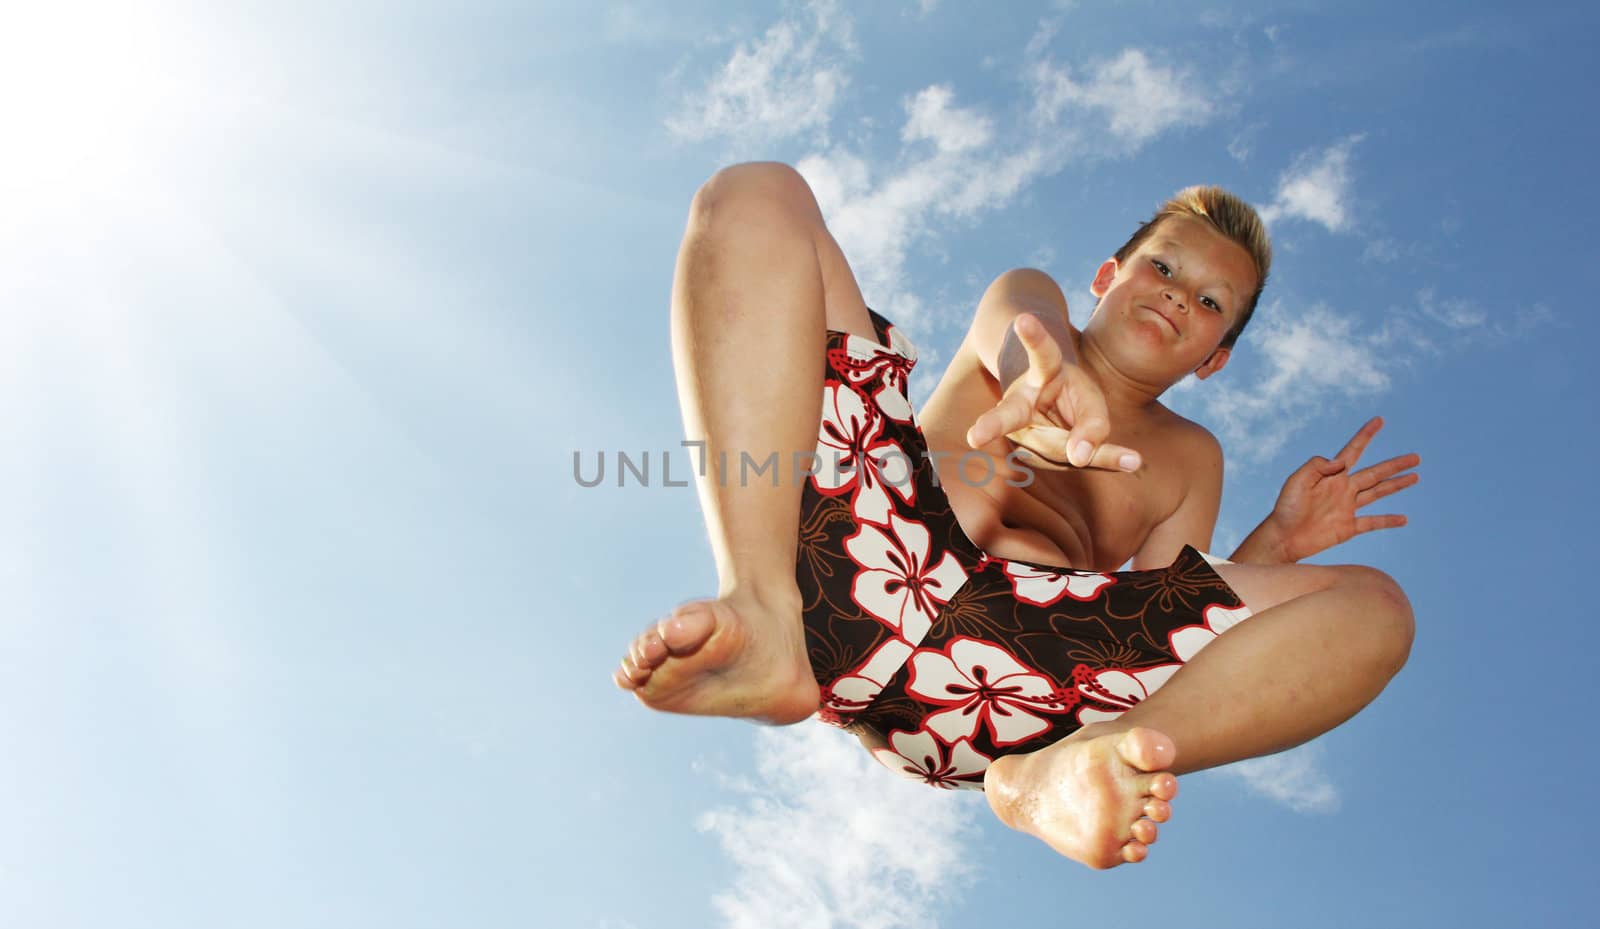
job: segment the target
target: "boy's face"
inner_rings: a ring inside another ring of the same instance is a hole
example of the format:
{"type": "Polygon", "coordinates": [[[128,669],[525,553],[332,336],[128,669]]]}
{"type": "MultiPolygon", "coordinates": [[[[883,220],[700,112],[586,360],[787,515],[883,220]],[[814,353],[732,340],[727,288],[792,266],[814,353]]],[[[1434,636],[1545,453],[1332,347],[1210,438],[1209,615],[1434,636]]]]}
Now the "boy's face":
{"type": "Polygon", "coordinates": [[[1162,216],[1156,229],[1123,264],[1109,258],[1098,271],[1090,289],[1100,300],[1083,333],[1091,337],[1119,369],[1139,379],[1171,385],[1192,371],[1202,380],[1224,367],[1230,351],[1218,345],[1240,316],[1257,283],[1257,271],[1248,251],[1199,218],[1181,215],[1162,216]]]}

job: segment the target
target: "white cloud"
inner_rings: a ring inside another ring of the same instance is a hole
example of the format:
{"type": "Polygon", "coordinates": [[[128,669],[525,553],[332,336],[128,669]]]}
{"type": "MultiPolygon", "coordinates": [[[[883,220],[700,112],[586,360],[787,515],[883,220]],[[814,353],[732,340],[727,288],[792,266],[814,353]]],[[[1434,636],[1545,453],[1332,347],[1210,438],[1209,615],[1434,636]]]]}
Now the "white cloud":
{"type": "Polygon", "coordinates": [[[851,19],[840,11],[835,0],[816,0],[808,5],[809,21],[783,20],[770,27],[760,39],[739,46],[720,71],[701,92],[686,101],[680,113],[665,123],[677,137],[694,142],[720,136],[749,144],[764,143],[812,131],[826,132],[834,106],[849,79],[842,61],[854,47],[851,19]]]}
{"type": "Polygon", "coordinates": [[[971,880],[978,815],[988,812],[980,794],[937,790],[894,775],[871,758],[852,737],[814,722],[791,727],[760,730],[755,737],[758,774],[736,807],[715,810],[700,817],[699,828],[714,835],[735,866],[731,885],[713,899],[728,929],[816,929],[835,926],[883,929],[936,927],[938,915],[971,880]]]}
{"type": "Polygon", "coordinates": [[[1262,307],[1235,354],[1237,367],[1246,370],[1243,386],[1212,381],[1207,387],[1184,391],[1183,398],[1200,404],[1203,419],[1219,434],[1231,457],[1263,462],[1273,456],[1302,425],[1322,410],[1331,395],[1359,396],[1380,393],[1390,385],[1389,368],[1398,362],[1396,356],[1385,348],[1383,333],[1357,334],[1350,316],[1317,304],[1290,319],[1280,302],[1262,307]]]}
{"type": "Polygon", "coordinates": [[[1224,441],[1230,460],[1260,463],[1273,457],[1300,428],[1340,399],[1377,396],[1390,388],[1394,375],[1431,356],[1525,335],[1551,321],[1547,309],[1536,305],[1514,313],[1491,313],[1471,301],[1438,296],[1432,289],[1423,289],[1411,303],[1388,308],[1379,326],[1358,331],[1353,317],[1320,303],[1292,316],[1280,300],[1263,306],[1236,350],[1227,372],[1203,385],[1189,377],[1168,393],[1176,406],[1191,410],[1224,441]]]}
{"type": "Polygon", "coordinates": [[[1451,330],[1473,329],[1482,326],[1487,320],[1487,313],[1468,301],[1460,299],[1439,299],[1431,288],[1418,293],[1418,310],[1425,319],[1435,322],[1451,330]]]}
{"type": "Polygon", "coordinates": [[[1062,122],[1063,115],[1074,109],[1096,112],[1105,119],[1105,128],[1119,143],[1137,149],[1161,133],[1176,127],[1204,124],[1213,115],[1214,105],[1192,76],[1173,68],[1152,64],[1143,50],[1126,49],[1116,58],[1093,67],[1087,80],[1073,80],[1067,69],[1042,60],[1034,64],[1030,77],[1035,95],[1034,117],[1041,125],[1052,126],[1062,122]]]}
{"type": "Polygon", "coordinates": [[[1255,138],[1266,123],[1257,122],[1249,125],[1235,134],[1227,146],[1227,152],[1234,160],[1243,163],[1249,159],[1253,151],[1255,138]]]}
{"type": "Polygon", "coordinates": [[[1317,764],[1317,750],[1310,744],[1278,754],[1236,763],[1219,769],[1223,773],[1240,778],[1254,791],[1301,813],[1332,813],[1340,807],[1340,796],[1336,787],[1317,764]]]}
{"type": "Polygon", "coordinates": [[[1306,152],[1299,155],[1280,178],[1274,202],[1259,210],[1262,217],[1270,226],[1283,218],[1293,218],[1319,223],[1332,232],[1342,232],[1351,225],[1349,200],[1351,183],[1349,165],[1352,148],[1365,136],[1354,134],[1319,152],[1306,152]]]}
{"type": "Polygon", "coordinates": [[[956,105],[957,91],[943,83],[926,87],[905,100],[898,157],[869,162],[859,148],[831,144],[828,137],[830,115],[850,77],[829,48],[853,49],[849,21],[833,3],[815,2],[808,8],[816,22],[811,27],[786,19],[768,29],[761,40],[740,47],[704,93],[696,96],[668,125],[683,140],[720,138],[749,143],[809,133],[812,152],[794,163],[809,182],[870,306],[916,334],[926,326],[921,300],[905,277],[905,267],[912,245],[933,235],[942,221],[969,221],[1008,204],[1033,181],[1057,172],[1072,159],[1130,155],[1168,129],[1206,121],[1216,109],[1188,74],[1152,63],[1145,52],[1132,48],[1092,67],[1080,81],[1041,56],[1057,24],[1045,20],[1023,57],[1035,99],[1029,116],[1001,129],[993,117],[977,108],[956,105]],[[1007,145],[997,151],[993,142],[1003,132],[1007,145]],[[1085,124],[1098,120],[1102,131],[1092,132],[1085,124]],[[885,173],[876,164],[895,165],[885,173]]]}
{"type": "Polygon", "coordinates": [[[921,302],[905,279],[904,266],[912,243],[929,232],[933,216],[965,220],[1007,204],[1024,186],[1045,171],[1048,163],[1044,150],[1024,140],[1005,154],[986,151],[994,135],[990,118],[976,110],[952,105],[953,91],[938,85],[927,88],[905,101],[907,117],[900,136],[911,152],[897,171],[875,179],[865,159],[844,148],[805,157],[795,164],[815,192],[828,224],[857,277],[869,305],[914,331],[920,323],[921,302]],[[931,153],[918,143],[934,141],[931,153]]]}
{"type": "Polygon", "coordinates": [[[992,136],[992,125],[989,119],[973,110],[950,107],[952,92],[948,86],[936,85],[924,89],[907,104],[909,117],[902,131],[902,141],[932,140],[939,152],[959,152],[981,147],[988,144],[992,136]]]}

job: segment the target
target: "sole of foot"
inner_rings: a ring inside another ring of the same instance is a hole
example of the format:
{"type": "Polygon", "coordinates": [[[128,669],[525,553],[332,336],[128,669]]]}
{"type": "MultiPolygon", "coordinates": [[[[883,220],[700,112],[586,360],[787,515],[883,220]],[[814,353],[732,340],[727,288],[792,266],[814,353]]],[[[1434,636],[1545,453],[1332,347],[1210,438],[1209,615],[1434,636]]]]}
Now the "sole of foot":
{"type": "Polygon", "coordinates": [[[727,597],[684,604],[635,639],[613,680],[651,708],[666,712],[748,718],[779,725],[800,722],[816,712],[821,694],[806,658],[799,606],[773,608],[754,598],[727,597]]]}
{"type": "Polygon", "coordinates": [[[1059,853],[1097,870],[1145,860],[1157,836],[1156,824],[1169,819],[1178,781],[1170,772],[1177,750],[1169,736],[1145,727],[1104,733],[1088,727],[1068,738],[1036,752],[997,758],[985,775],[985,791],[993,811],[1008,826],[1040,838],[1059,853]]]}

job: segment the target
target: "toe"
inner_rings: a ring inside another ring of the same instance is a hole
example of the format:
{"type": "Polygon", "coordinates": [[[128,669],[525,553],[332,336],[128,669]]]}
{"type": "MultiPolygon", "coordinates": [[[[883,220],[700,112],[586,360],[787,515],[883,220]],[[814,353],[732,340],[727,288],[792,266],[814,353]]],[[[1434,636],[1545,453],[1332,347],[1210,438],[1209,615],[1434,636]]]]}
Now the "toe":
{"type": "Polygon", "coordinates": [[[1142,862],[1148,856],[1148,849],[1146,845],[1137,841],[1130,841],[1122,847],[1122,856],[1124,861],[1131,863],[1135,863],[1142,862]]]}
{"type": "Polygon", "coordinates": [[[1119,753],[1125,762],[1139,770],[1149,772],[1162,771],[1171,767],[1176,756],[1176,747],[1171,738],[1153,729],[1137,727],[1124,732],[1118,747],[1119,753]]]}
{"type": "Polygon", "coordinates": [[[650,675],[649,671],[638,668],[631,655],[624,657],[616,676],[619,684],[630,689],[634,689],[643,684],[649,679],[650,675]]]}
{"type": "Polygon", "coordinates": [[[668,618],[661,621],[655,630],[667,651],[674,655],[690,654],[704,645],[716,629],[717,621],[710,605],[704,602],[697,602],[679,606],[668,618]]]}
{"type": "Polygon", "coordinates": [[[1155,843],[1158,835],[1158,829],[1157,824],[1148,819],[1139,819],[1132,824],[1131,833],[1134,840],[1147,846],[1155,843]]]}
{"type": "Polygon", "coordinates": [[[1168,772],[1160,772],[1145,779],[1143,785],[1143,792],[1147,797],[1162,801],[1172,801],[1178,793],[1178,785],[1177,778],[1168,772]]]}
{"type": "Polygon", "coordinates": [[[1143,811],[1145,816],[1155,822],[1159,823],[1168,821],[1171,816],[1171,806],[1165,801],[1152,798],[1146,801],[1143,811]]]}
{"type": "Polygon", "coordinates": [[[645,670],[652,670],[662,664],[669,655],[667,647],[656,630],[651,629],[639,636],[632,645],[630,655],[636,667],[645,670]]]}

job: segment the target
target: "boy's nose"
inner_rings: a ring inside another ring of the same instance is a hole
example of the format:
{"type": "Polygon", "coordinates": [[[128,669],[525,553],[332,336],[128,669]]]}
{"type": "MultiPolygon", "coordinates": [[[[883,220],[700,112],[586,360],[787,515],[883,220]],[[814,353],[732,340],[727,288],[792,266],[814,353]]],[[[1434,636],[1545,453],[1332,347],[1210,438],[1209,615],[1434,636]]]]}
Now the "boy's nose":
{"type": "Polygon", "coordinates": [[[1186,301],[1181,299],[1181,295],[1175,296],[1173,292],[1169,290],[1164,292],[1164,296],[1168,301],[1176,304],[1178,311],[1187,313],[1186,301]]]}

